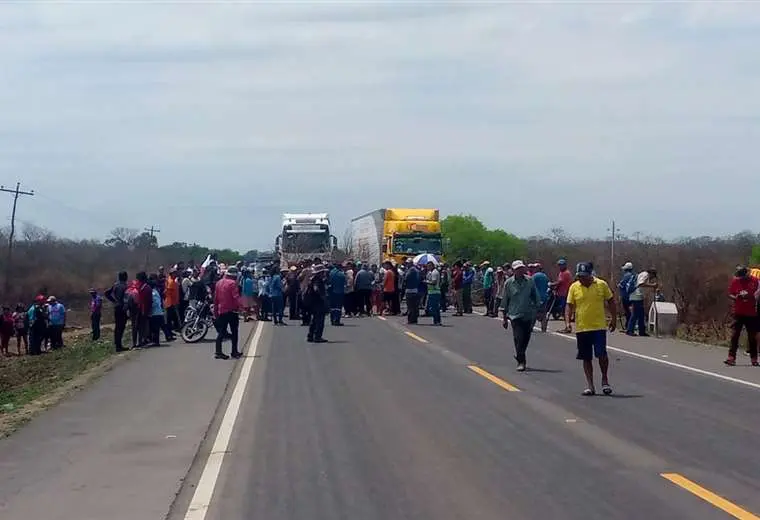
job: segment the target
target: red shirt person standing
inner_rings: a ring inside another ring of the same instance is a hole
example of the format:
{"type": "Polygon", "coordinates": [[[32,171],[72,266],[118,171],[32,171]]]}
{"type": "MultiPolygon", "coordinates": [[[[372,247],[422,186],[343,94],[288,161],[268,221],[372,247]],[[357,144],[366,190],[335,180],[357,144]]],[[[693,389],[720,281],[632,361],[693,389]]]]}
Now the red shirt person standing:
{"type": "Polygon", "coordinates": [[[743,266],[738,266],[735,275],[729,286],[729,297],[733,302],[733,318],[731,344],[728,357],[724,363],[733,367],[736,363],[736,356],[742,329],[746,328],[748,337],[748,348],[752,365],[758,367],[758,350],[757,337],[760,327],[758,312],[758,297],[760,293],[760,282],[755,278],[749,275],[748,269],[743,266]]]}

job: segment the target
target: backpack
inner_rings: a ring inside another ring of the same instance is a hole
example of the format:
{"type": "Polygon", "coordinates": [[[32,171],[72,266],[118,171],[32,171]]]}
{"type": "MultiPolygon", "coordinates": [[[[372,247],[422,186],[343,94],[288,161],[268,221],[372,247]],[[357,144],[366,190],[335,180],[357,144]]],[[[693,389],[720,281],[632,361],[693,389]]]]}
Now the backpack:
{"type": "Polygon", "coordinates": [[[126,309],[134,310],[138,308],[140,299],[139,290],[135,285],[130,285],[126,290],[124,294],[124,305],[126,309]]]}

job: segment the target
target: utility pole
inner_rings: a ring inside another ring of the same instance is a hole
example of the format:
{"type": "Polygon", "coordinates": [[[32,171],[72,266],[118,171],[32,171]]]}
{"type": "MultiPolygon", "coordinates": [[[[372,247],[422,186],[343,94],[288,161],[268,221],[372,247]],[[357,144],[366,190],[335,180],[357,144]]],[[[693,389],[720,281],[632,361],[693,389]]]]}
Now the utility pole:
{"type": "Polygon", "coordinates": [[[22,191],[20,188],[22,183],[18,182],[14,190],[6,188],[2,185],[0,185],[0,191],[10,193],[14,195],[11,220],[11,227],[9,236],[8,251],[5,278],[5,294],[7,299],[10,288],[10,282],[12,274],[12,259],[15,231],[15,219],[18,199],[20,195],[30,196],[34,196],[34,191],[22,191]]]}
{"type": "Polygon", "coordinates": [[[145,232],[149,233],[151,238],[151,242],[148,246],[146,252],[145,269],[147,270],[149,266],[150,256],[150,248],[152,247],[153,239],[156,233],[160,233],[160,229],[156,228],[154,225],[149,228],[144,228],[145,232]]]}
{"type": "Polygon", "coordinates": [[[610,284],[613,288],[614,286],[615,260],[615,251],[616,229],[616,225],[614,219],[612,220],[611,239],[611,253],[610,251],[611,265],[610,284]]]}

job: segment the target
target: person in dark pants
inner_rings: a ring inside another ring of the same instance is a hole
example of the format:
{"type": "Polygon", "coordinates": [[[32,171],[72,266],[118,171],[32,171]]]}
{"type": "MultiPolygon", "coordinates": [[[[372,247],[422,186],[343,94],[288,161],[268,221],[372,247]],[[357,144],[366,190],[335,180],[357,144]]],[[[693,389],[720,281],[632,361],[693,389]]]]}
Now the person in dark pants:
{"type": "Polygon", "coordinates": [[[406,289],[405,293],[407,305],[407,320],[408,324],[417,324],[419,316],[419,288],[421,275],[417,266],[410,264],[407,268],[405,276],[405,284],[406,289]]]}
{"type": "Polygon", "coordinates": [[[300,286],[297,268],[293,265],[289,270],[286,276],[286,296],[288,303],[289,313],[288,317],[290,321],[299,319],[299,304],[300,286]]]}
{"type": "Polygon", "coordinates": [[[114,342],[116,352],[121,352],[127,350],[123,345],[123,338],[126,328],[128,319],[127,302],[127,297],[126,293],[127,289],[128,273],[123,271],[118,274],[117,280],[112,287],[105,291],[104,297],[113,304],[114,320],[114,342]]]}
{"type": "Polygon", "coordinates": [[[374,280],[374,275],[371,273],[366,264],[362,264],[360,269],[355,276],[355,286],[356,308],[355,308],[359,315],[363,315],[372,316],[372,288],[374,280]]]}
{"type": "Polygon", "coordinates": [[[48,301],[48,317],[49,321],[48,336],[51,348],[55,350],[63,348],[64,344],[63,339],[63,333],[66,323],[66,310],[63,304],[59,302],[55,296],[49,296],[48,301]]]}
{"type": "Polygon", "coordinates": [[[515,350],[515,358],[517,362],[517,371],[525,371],[527,363],[526,352],[531,338],[533,327],[541,301],[538,291],[532,278],[527,275],[527,268],[522,261],[517,260],[512,263],[513,275],[505,283],[504,297],[502,303],[504,314],[504,328],[508,329],[510,324],[512,325],[515,350]]]}
{"type": "Polygon", "coordinates": [[[473,314],[472,293],[472,287],[475,277],[475,272],[470,262],[465,262],[462,278],[462,286],[463,312],[466,314],[473,314]]]}
{"type": "Polygon", "coordinates": [[[231,357],[236,359],[241,357],[242,353],[238,350],[239,328],[240,295],[236,279],[239,270],[234,266],[230,266],[227,271],[224,278],[216,283],[214,294],[214,303],[215,325],[217,332],[215,348],[215,359],[230,359],[227,355],[223,353],[222,346],[225,338],[228,334],[232,342],[231,357]]]}
{"type": "Polygon", "coordinates": [[[330,317],[332,326],[343,326],[341,320],[343,305],[343,300],[345,292],[346,279],[345,274],[339,264],[335,264],[330,272],[328,285],[329,289],[330,317]]]}
{"type": "Polygon", "coordinates": [[[48,326],[48,320],[44,296],[41,295],[36,298],[34,303],[28,312],[30,327],[30,342],[29,355],[42,355],[42,346],[46,337],[48,326]]]}
{"type": "Polygon", "coordinates": [[[735,275],[730,284],[728,294],[733,303],[733,317],[732,332],[729,353],[725,365],[735,366],[737,353],[742,329],[747,328],[748,348],[752,366],[758,366],[758,349],[757,338],[759,322],[758,309],[758,296],[760,296],[760,285],[757,279],[749,275],[749,269],[743,266],[737,266],[735,275]]]}
{"type": "Polygon", "coordinates": [[[321,264],[314,267],[312,271],[312,277],[307,291],[304,298],[306,306],[308,306],[311,316],[307,338],[307,342],[318,343],[325,343],[328,341],[323,338],[323,334],[328,305],[325,278],[327,271],[325,267],[321,264]]]}
{"type": "Polygon", "coordinates": [[[98,294],[96,289],[92,288],[89,291],[91,298],[89,306],[91,319],[92,341],[99,341],[101,334],[102,303],[102,297],[98,294]]]}
{"type": "Polygon", "coordinates": [[[312,268],[307,265],[309,264],[304,264],[298,278],[299,280],[299,304],[302,326],[309,326],[311,320],[310,309],[305,302],[305,297],[309,284],[312,272],[312,268]]]}

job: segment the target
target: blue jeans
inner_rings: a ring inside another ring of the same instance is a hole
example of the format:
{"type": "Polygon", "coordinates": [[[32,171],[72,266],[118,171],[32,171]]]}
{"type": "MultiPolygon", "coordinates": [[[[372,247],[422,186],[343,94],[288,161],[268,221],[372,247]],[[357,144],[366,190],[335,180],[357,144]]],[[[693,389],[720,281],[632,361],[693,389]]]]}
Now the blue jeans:
{"type": "Polygon", "coordinates": [[[639,300],[640,301],[631,301],[632,309],[631,317],[628,321],[626,334],[633,335],[636,328],[638,326],[639,335],[647,335],[646,326],[646,319],[643,301],[639,300]]]}
{"type": "Polygon", "coordinates": [[[433,324],[441,324],[441,293],[428,293],[427,298],[428,298],[427,309],[433,318],[433,324]]]}
{"type": "Polygon", "coordinates": [[[340,324],[344,301],[344,293],[330,293],[329,297],[330,311],[330,319],[332,325],[340,324]]]}
{"type": "Polygon", "coordinates": [[[273,319],[275,323],[282,323],[284,316],[284,295],[278,295],[276,296],[272,296],[270,297],[272,309],[273,319]]]}

